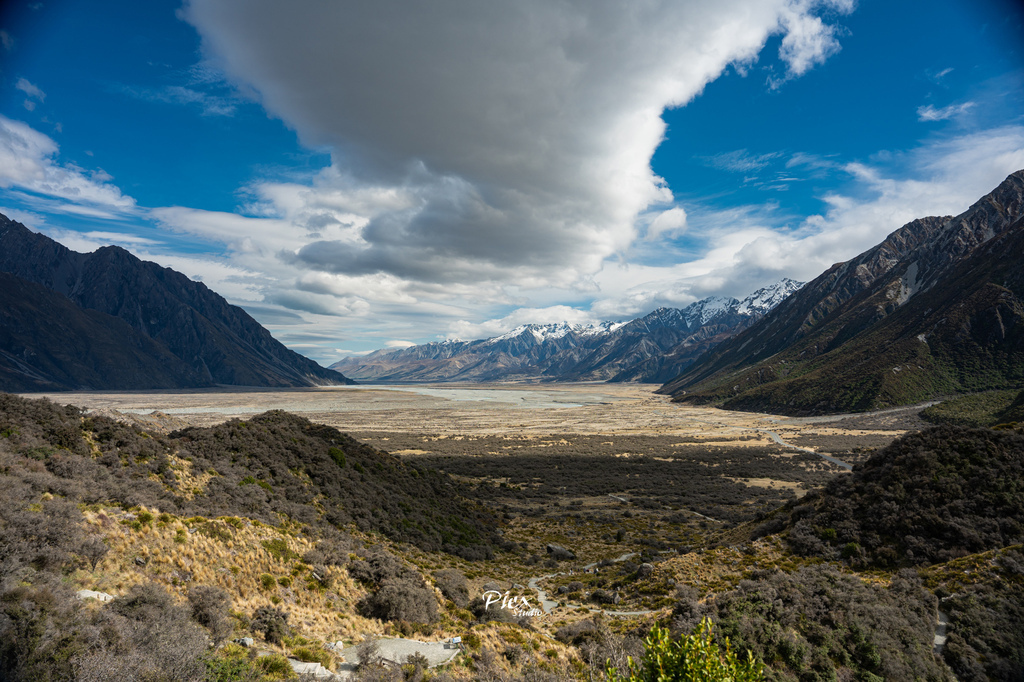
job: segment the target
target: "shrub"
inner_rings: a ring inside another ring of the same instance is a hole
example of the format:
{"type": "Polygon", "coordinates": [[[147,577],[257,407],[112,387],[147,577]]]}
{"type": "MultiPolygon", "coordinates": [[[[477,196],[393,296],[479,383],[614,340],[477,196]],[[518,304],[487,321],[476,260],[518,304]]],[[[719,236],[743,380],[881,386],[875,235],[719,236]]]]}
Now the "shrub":
{"type": "Polygon", "coordinates": [[[263,589],[268,591],[274,589],[277,585],[277,581],[274,576],[266,573],[264,573],[259,576],[260,583],[263,589]]]}
{"type": "Polygon", "coordinates": [[[198,526],[198,532],[205,536],[225,543],[231,540],[233,537],[230,527],[221,522],[215,521],[208,521],[198,526]]]}
{"type": "Polygon", "coordinates": [[[744,661],[732,650],[728,638],[721,648],[714,640],[712,623],[704,618],[698,631],[691,635],[685,635],[673,641],[666,629],[655,626],[644,641],[644,654],[639,662],[629,661],[629,674],[622,678],[612,666],[607,667],[607,678],[612,682],[623,680],[630,682],[658,682],[674,680],[700,680],[704,682],[755,682],[763,679],[763,665],[749,653],[744,661]]]}
{"type": "Polygon", "coordinates": [[[286,657],[280,654],[271,654],[256,659],[256,667],[265,675],[273,680],[292,679],[297,677],[296,673],[292,670],[291,665],[286,657]]]}
{"type": "Polygon", "coordinates": [[[308,662],[318,662],[326,668],[331,669],[333,665],[333,660],[331,656],[328,652],[321,649],[316,649],[306,646],[294,648],[291,652],[292,656],[301,661],[308,662]]]}
{"type": "Polygon", "coordinates": [[[455,569],[445,569],[434,572],[435,583],[445,597],[452,601],[458,608],[465,608],[469,603],[469,596],[468,585],[465,575],[461,572],[455,569]]]}
{"type": "Polygon", "coordinates": [[[273,644],[281,644],[284,637],[290,636],[290,629],[287,624],[289,614],[281,610],[270,607],[264,606],[258,608],[253,615],[250,626],[253,632],[262,633],[267,642],[273,644]]]}
{"type": "Polygon", "coordinates": [[[106,555],[109,551],[109,548],[102,538],[96,536],[92,536],[81,543],[77,553],[88,561],[94,571],[98,564],[106,555]]]}
{"type": "Polygon", "coordinates": [[[406,577],[386,579],[377,591],[367,597],[361,604],[366,615],[388,621],[401,620],[420,623],[433,623],[437,618],[437,604],[432,591],[426,588],[418,578],[406,577]]]}
{"type": "Polygon", "coordinates": [[[363,639],[356,647],[356,653],[359,663],[359,667],[371,666],[379,662],[380,658],[378,641],[370,635],[365,635],[363,639]]]}
{"type": "Polygon", "coordinates": [[[462,636],[462,642],[468,650],[478,650],[481,645],[481,640],[478,634],[474,632],[469,632],[462,636]]]}
{"type": "Polygon", "coordinates": [[[397,557],[382,550],[378,550],[364,559],[351,562],[347,568],[349,574],[356,580],[370,586],[378,586],[384,581],[402,576],[410,572],[397,557]]]}
{"type": "Polygon", "coordinates": [[[219,587],[207,585],[200,585],[192,588],[187,595],[192,611],[192,618],[201,625],[207,628],[215,644],[219,644],[231,634],[232,628],[228,615],[231,599],[227,592],[219,587]]]}
{"type": "Polygon", "coordinates": [[[299,556],[290,549],[286,541],[282,538],[273,538],[275,539],[264,541],[260,544],[275,558],[282,561],[288,561],[299,556]]]}

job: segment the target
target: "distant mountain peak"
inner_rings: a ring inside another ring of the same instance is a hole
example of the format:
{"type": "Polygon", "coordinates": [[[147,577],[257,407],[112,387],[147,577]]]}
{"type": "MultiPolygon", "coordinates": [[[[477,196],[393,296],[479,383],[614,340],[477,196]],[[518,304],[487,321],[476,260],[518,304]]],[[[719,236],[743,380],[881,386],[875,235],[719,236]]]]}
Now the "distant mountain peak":
{"type": "Polygon", "coordinates": [[[779,304],[783,300],[801,288],[805,284],[788,278],[784,278],[780,281],[761,288],[749,295],[739,302],[736,311],[741,314],[747,314],[753,312],[765,314],[779,304]]]}
{"type": "Polygon", "coordinates": [[[660,307],[642,317],[623,322],[523,324],[495,337],[473,341],[448,340],[395,350],[377,351],[362,357],[347,358],[331,366],[359,381],[485,381],[529,378],[551,380],[624,380],[663,381],[663,375],[688,364],[700,353],[749,325],[802,284],[785,279],[754,292],[742,302],[730,297],[711,296],[681,308],[660,307]]]}

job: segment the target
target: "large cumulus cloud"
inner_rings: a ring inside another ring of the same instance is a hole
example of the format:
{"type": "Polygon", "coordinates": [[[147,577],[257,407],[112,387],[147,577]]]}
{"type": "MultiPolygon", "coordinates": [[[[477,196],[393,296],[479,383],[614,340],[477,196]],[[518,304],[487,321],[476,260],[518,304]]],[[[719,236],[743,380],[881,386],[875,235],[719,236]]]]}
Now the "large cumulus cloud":
{"type": "Polygon", "coordinates": [[[849,0],[762,0],[680,1],[522,0],[484,3],[467,0],[336,2],[324,0],[192,0],[182,11],[203,37],[204,51],[242,89],[256,93],[265,109],[293,127],[308,146],[326,146],[332,151],[333,167],[313,184],[300,188],[268,185],[254,188],[263,215],[295,222],[309,234],[280,256],[301,267],[342,276],[390,276],[423,283],[453,281],[501,287],[571,286],[598,272],[608,257],[625,250],[635,241],[637,216],[653,205],[671,202],[671,192],[651,170],[650,160],[664,133],[663,109],[687,103],[730,64],[751,64],[771,34],[785,34],[780,56],[796,76],[838,49],[833,28],[816,16],[824,6],[849,12],[849,0]],[[324,235],[324,225],[342,226],[344,234],[324,235]]]}

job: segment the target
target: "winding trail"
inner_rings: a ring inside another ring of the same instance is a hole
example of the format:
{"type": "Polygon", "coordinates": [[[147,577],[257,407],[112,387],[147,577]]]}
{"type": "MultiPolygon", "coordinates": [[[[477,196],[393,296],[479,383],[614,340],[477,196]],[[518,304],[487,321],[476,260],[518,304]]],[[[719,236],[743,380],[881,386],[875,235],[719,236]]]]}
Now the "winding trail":
{"type": "MultiPolygon", "coordinates": [[[[563,571],[550,574],[530,578],[527,584],[529,588],[537,592],[538,598],[542,611],[546,614],[550,614],[554,608],[558,607],[558,602],[549,599],[546,591],[539,586],[539,581],[567,574],[563,571]]],[[[585,608],[590,612],[600,612],[613,617],[626,617],[644,615],[655,612],[652,610],[626,611],[617,611],[583,606],[579,608],[585,608]]],[[[622,555],[612,560],[614,562],[621,562],[637,555],[636,551],[622,555]]],[[[584,566],[584,571],[597,567],[600,562],[594,562],[584,566]]]]}
{"type": "Polygon", "coordinates": [[[933,644],[933,649],[936,654],[941,656],[942,652],[947,640],[948,615],[939,609],[937,615],[937,620],[933,644]]]}
{"type": "Polygon", "coordinates": [[[759,432],[766,434],[775,442],[781,446],[797,450],[818,456],[830,462],[849,470],[853,468],[851,464],[825,454],[816,451],[812,449],[798,446],[785,441],[777,432],[765,429],[755,429],[759,432]]]}

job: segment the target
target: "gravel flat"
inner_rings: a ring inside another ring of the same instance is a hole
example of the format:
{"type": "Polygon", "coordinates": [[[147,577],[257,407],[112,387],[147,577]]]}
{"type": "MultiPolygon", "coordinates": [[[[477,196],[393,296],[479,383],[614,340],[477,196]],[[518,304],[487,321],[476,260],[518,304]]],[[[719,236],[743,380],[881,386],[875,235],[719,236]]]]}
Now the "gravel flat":
{"type": "MultiPolygon", "coordinates": [[[[378,639],[379,654],[382,658],[400,664],[405,663],[408,656],[418,652],[427,658],[430,668],[448,662],[457,656],[461,651],[457,646],[451,646],[446,642],[425,642],[414,640],[398,638],[394,639],[378,639]]],[[[340,652],[346,663],[358,665],[359,659],[355,645],[344,649],[340,652]]]]}

